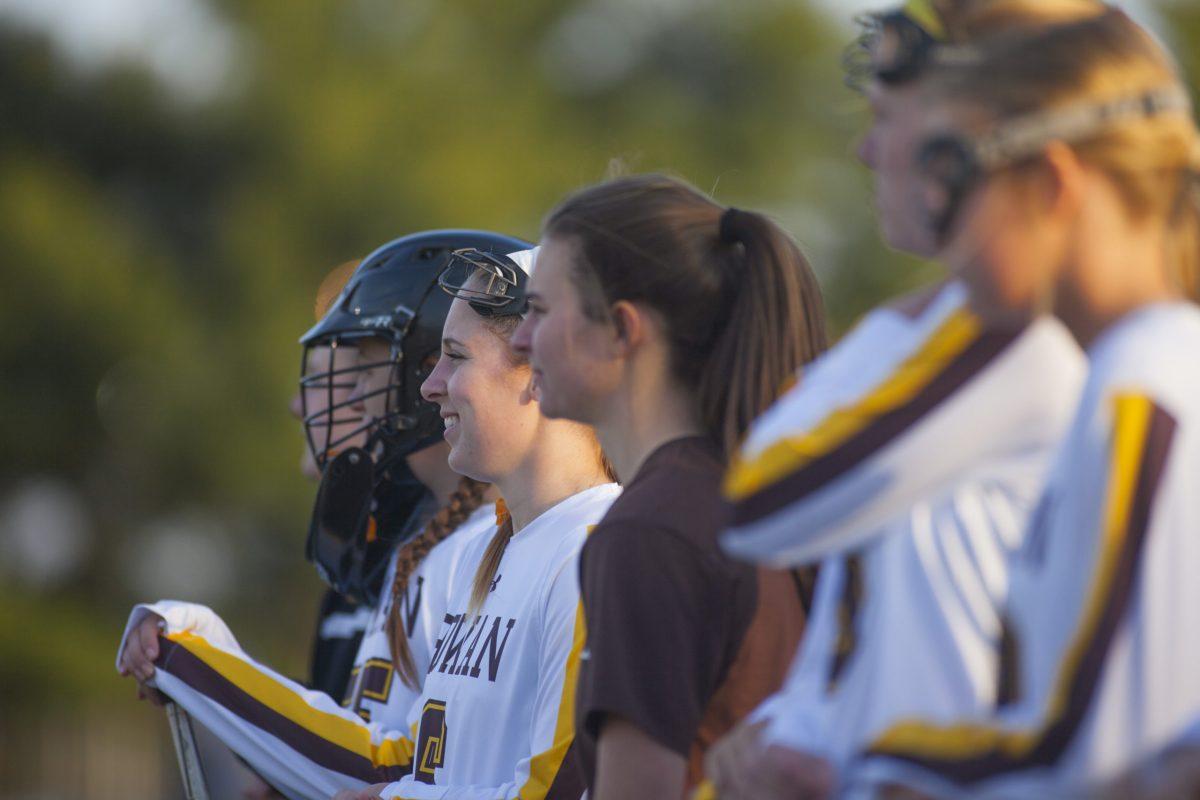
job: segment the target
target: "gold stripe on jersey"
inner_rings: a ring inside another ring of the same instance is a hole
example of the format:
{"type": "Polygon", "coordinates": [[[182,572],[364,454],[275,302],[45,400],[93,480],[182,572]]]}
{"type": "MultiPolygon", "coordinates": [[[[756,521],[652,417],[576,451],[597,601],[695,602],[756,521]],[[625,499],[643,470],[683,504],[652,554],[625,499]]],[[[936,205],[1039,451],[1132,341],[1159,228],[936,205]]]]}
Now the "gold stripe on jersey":
{"type": "MultiPolygon", "coordinates": [[[[554,742],[550,749],[533,756],[530,766],[530,776],[518,794],[522,799],[543,800],[549,795],[574,740],[575,724],[575,701],[582,652],[586,643],[586,624],[582,601],[577,606],[572,645],[565,664],[562,690],[555,727],[554,742]]],[[[591,535],[597,525],[587,525],[587,535],[591,535]]]]}
{"type": "Polygon", "coordinates": [[[1038,727],[1020,730],[968,724],[937,726],[915,721],[900,722],[884,733],[869,749],[870,754],[903,758],[965,781],[1031,764],[1036,749],[1065,747],[1090,699],[1090,693],[1071,706],[1072,695],[1089,655],[1094,656],[1097,635],[1107,615],[1112,615],[1111,602],[1119,572],[1132,581],[1130,556],[1135,558],[1148,521],[1133,518],[1134,509],[1151,501],[1166,451],[1151,449],[1160,442],[1150,441],[1154,421],[1169,439],[1174,423],[1148,397],[1127,394],[1115,397],[1112,445],[1102,540],[1090,592],[1080,622],[1062,660],[1042,721],[1038,727]],[[953,762],[973,761],[971,774],[954,768],[953,762]],[[1131,533],[1140,540],[1130,542],[1131,533]],[[1144,475],[1148,466],[1152,475],[1144,475]]]}
{"type": "Polygon", "coordinates": [[[982,327],[978,317],[961,308],[949,316],[935,331],[919,350],[899,365],[891,375],[857,402],[836,409],[810,430],[778,441],[752,459],[742,460],[736,455],[725,477],[724,492],[730,501],[740,502],[789,476],[819,458],[829,456],[881,416],[902,406],[912,400],[981,335],[982,327]]]}
{"type": "Polygon", "coordinates": [[[563,681],[555,728],[553,743],[550,748],[533,756],[531,760],[529,778],[521,788],[518,796],[524,800],[544,800],[549,795],[574,739],[575,700],[581,654],[586,642],[586,627],[582,601],[577,607],[572,645],[565,664],[563,681]]]}
{"type": "Polygon", "coordinates": [[[315,708],[297,694],[243,660],[212,645],[204,638],[191,632],[172,633],[166,637],[184,648],[253,699],[300,727],[337,746],[367,759],[376,767],[402,767],[411,763],[414,746],[412,741],[397,733],[376,744],[372,742],[369,729],[346,718],[315,708]]]}

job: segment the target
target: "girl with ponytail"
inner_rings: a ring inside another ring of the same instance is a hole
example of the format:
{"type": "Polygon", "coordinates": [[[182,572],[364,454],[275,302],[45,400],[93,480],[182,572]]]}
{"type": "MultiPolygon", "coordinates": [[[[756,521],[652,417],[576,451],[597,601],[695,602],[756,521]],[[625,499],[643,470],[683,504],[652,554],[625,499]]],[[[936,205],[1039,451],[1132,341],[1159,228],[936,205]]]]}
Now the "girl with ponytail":
{"type": "Polygon", "coordinates": [[[796,647],[804,620],[799,583],[792,574],[761,572],[725,558],[715,543],[725,515],[718,489],[726,458],[751,422],[826,344],[825,321],[817,280],[793,241],[761,214],[722,207],[679,179],[645,174],[589,187],[565,199],[546,219],[538,270],[530,283],[530,313],[513,338],[514,349],[529,356],[544,415],[591,424],[626,489],[583,547],[580,577],[588,640],[575,706],[578,750],[593,800],[679,797],[698,780],[705,748],[778,685],[796,647]]]}

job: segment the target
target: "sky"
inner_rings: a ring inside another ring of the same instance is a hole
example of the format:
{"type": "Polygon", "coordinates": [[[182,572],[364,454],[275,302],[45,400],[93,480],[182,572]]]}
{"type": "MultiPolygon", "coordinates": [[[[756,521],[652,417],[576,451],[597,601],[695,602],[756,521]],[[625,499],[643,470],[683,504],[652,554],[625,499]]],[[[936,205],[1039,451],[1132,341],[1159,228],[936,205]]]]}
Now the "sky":
{"type": "Polygon", "coordinates": [[[0,0],[0,16],[31,29],[48,33],[58,49],[80,70],[87,71],[116,62],[129,61],[144,63],[183,101],[202,101],[218,94],[232,84],[239,58],[236,36],[204,0],[0,0]]]}
{"type": "MultiPolygon", "coordinates": [[[[203,102],[230,88],[243,62],[236,33],[205,0],[0,0],[0,16],[48,34],[75,67],[85,71],[121,60],[144,62],[182,102],[203,102]]],[[[598,12],[604,5],[625,6],[624,12],[640,11],[655,16],[668,12],[685,14],[690,4],[712,0],[592,0],[583,6],[598,12]]],[[[848,25],[863,10],[890,6],[899,0],[811,0],[848,25]]],[[[1153,5],[1182,0],[1127,0],[1120,4],[1146,25],[1161,32],[1153,5]]],[[[612,54],[619,54],[631,48],[605,47],[612,54]]],[[[613,67],[611,56],[600,67],[613,67]]]]}

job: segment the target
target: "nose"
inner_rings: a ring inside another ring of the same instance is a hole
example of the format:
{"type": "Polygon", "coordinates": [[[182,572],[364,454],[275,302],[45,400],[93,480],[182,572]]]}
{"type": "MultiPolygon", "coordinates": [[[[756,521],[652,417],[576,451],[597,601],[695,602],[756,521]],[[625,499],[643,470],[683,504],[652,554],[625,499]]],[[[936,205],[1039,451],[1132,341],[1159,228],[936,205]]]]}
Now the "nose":
{"type": "Polygon", "coordinates": [[[359,370],[355,384],[351,392],[346,398],[345,402],[349,404],[351,410],[360,414],[366,410],[363,401],[368,389],[369,377],[369,370],[363,370],[359,370]]]}
{"type": "Polygon", "coordinates": [[[533,318],[530,314],[529,316],[524,317],[512,335],[510,341],[510,346],[515,353],[525,359],[529,359],[531,354],[532,335],[534,326],[533,318]]]}
{"type": "Polygon", "coordinates": [[[440,357],[426,379],[421,384],[420,391],[422,398],[428,402],[439,403],[446,395],[445,365],[446,361],[445,357],[440,357]]]}

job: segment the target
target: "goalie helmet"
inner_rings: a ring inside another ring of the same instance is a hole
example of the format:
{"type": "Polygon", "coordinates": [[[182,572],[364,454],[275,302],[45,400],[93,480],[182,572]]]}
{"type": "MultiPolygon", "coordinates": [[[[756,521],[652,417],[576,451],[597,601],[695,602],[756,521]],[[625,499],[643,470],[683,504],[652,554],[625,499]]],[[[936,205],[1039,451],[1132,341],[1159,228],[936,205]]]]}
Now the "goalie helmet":
{"type": "Polygon", "coordinates": [[[412,234],[383,245],[363,260],[325,316],[300,339],[303,349],[300,385],[304,424],[309,447],[323,472],[305,550],[324,580],[341,593],[368,604],[376,601],[392,547],[417,531],[429,504],[428,492],[410,472],[404,457],[440,441],[443,426],[437,407],[420,397],[421,385],[440,352],[442,329],[452,298],[439,288],[438,280],[456,252],[465,249],[500,256],[532,247],[519,239],[485,231],[449,230],[412,234]],[[357,357],[357,345],[370,338],[382,341],[388,348],[386,359],[368,362],[357,357]],[[382,415],[363,417],[363,400],[383,396],[382,415]],[[365,376],[386,374],[386,380],[373,380],[364,392],[365,376]],[[359,447],[347,446],[363,435],[366,443],[359,447]],[[309,403],[317,395],[325,402],[309,403]],[[312,357],[319,348],[323,357],[312,357]]]}

